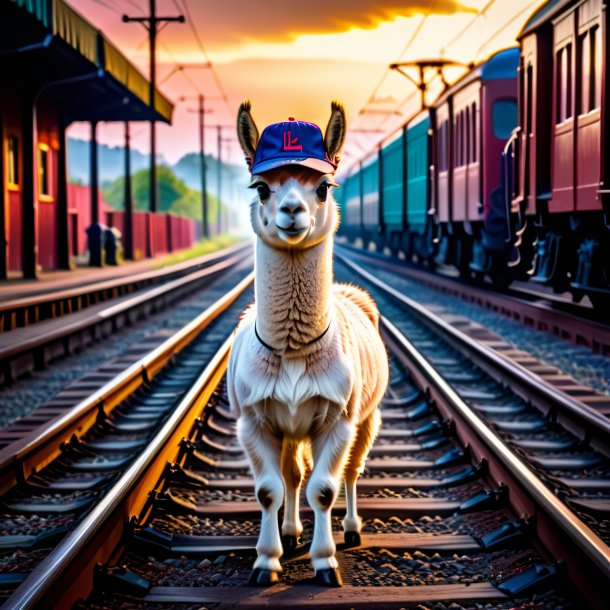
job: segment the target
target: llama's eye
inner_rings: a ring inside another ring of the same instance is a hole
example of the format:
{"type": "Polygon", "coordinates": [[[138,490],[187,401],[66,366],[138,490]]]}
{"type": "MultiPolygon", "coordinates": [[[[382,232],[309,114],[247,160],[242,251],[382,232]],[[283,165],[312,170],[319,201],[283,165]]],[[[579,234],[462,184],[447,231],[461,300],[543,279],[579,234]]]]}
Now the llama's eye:
{"type": "Polygon", "coordinates": [[[325,202],[327,198],[329,184],[325,182],[321,184],[320,184],[316,190],[316,194],[320,202],[325,202]]]}
{"type": "Polygon", "coordinates": [[[261,201],[261,202],[266,200],[270,197],[271,191],[268,185],[264,183],[260,183],[256,185],[257,192],[261,201]]]}

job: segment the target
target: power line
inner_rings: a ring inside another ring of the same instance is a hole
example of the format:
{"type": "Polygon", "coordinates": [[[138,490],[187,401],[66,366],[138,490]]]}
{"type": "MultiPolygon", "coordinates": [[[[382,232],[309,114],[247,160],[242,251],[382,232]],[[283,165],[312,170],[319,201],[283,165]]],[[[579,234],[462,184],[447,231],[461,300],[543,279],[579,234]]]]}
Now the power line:
{"type": "Polygon", "coordinates": [[[95,3],[116,14],[121,15],[122,15],[122,13],[119,9],[105,1],[106,0],[91,0],[95,3]]]}
{"type": "Polygon", "coordinates": [[[540,0],[535,0],[531,2],[514,16],[508,22],[504,23],[502,27],[495,31],[477,50],[477,57],[482,50],[500,33],[509,25],[521,17],[525,13],[530,11],[533,6],[538,4],[540,0]]]}
{"type": "Polygon", "coordinates": [[[198,94],[203,94],[203,93],[193,79],[189,76],[187,72],[182,65],[178,63],[178,62],[169,49],[165,43],[159,38],[159,43],[170,58],[170,59],[174,64],[175,69],[166,76],[161,82],[162,83],[168,80],[171,75],[176,72],[180,72],[181,74],[198,94]]]}
{"type": "MultiPolygon", "coordinates": [[[[432,8],[436,1],[437,0],[430,0],[426,14],[422,16],[421,20],[410,37],[405,46],[399,55],[398,60],[399,61],[403,58],[414,42],[416,37],[419,33],[432,12],[432,8]]],[[[367,104],[374,99],[379,89],[380,89],[388,74],[388,69],[386,68],[382,76],[369,97],[367,104]]]]}
{"type": "MultiPolygon", "coordinates": [[[[227,106],[228,109],[228,98],[216,71],[205,48],[197,30],[191,13],[189,5],[187,0],[182,0],[183,9],[187,17],[187,21],[189,25],[199,49],[204,57],[211,67],[211,71],[217,87],[227,106]]],[[[174,0],[175,4],[178,0],[174,0]]]]}
{"type": "Polygon", "coordinates": [[[484,15],[487,11],[497,0],[489,0],[485,6],[477,12],[477,14],[446,44],[441,48],[441,56],[443,55],[445,50],[454,44],[479,18],[484,15]]]}

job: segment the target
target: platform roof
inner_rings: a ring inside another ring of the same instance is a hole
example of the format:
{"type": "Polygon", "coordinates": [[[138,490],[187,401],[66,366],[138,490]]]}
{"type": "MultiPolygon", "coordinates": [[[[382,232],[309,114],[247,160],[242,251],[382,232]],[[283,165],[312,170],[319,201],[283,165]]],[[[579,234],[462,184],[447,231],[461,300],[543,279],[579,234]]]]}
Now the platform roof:
{"type": "Polygon", "coordinates": [[[3,79],[9,79],[34,93],[47,93],[61,99],[65,120],[69,122],[80,120],[120,121],[149,120],[171,122],[173,104],[157,90],[155,94],[154,109],[151,105],[149,82],[121,52],[96,28],[63,0],[0,0],[0,63],[3,79]]]}

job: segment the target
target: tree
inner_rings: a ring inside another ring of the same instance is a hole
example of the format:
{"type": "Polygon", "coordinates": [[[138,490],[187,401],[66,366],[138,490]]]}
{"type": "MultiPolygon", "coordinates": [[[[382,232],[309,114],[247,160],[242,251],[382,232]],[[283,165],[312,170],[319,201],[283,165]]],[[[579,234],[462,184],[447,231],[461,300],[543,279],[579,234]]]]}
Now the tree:
{"type": "MultiPolygon", "coordinates": [[[[200,191],[190,188],[167,166],[158,166],[157,171],[159,211],[184,216],[198,220],[202,220],[201,197],[200,191]]],[[[134,209],[144,211],[148,210],[149,194],[149,184],[150,178],[148,169],[141,169],[132,175],[132,193],[134,204],[134,209]]],[[[124,177],[119,177],[112,181],[105,183],[102,188],[105,199],[112,208],[118,210],[124,210],[124,177]]],[[[209,223],[217,223],[218,215],[218,199],[208,192],[208,205],[209,223]]]]}

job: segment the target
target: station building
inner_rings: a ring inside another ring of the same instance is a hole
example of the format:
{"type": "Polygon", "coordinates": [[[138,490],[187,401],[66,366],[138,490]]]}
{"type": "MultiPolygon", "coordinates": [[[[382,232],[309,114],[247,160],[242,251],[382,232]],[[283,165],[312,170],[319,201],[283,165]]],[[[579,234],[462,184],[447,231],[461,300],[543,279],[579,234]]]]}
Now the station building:
{"type": "Polygon", "coordinates": [[[128,127],[130,121],[171,121],[173,105],[157,90],[152,97],[150,84],[126,58],[100,31],[62,0],[0,0],[0,278],[6,278],[8,271],[22,272],[24,278],[35,278],[38,269],[70,269],[71,257],[82,249],[85,227],[92,222],[111,223],[123,231],[127,257],[149,256],[161,251],[188,246],[193,239],[193,222],[166,215],[132,211],[130,202],[126,201],[125,212],[110,212],[101,205],[98,185],[96,127],[98,121],[121,121],[126,125],[126,145],[128,150],[128,127]],[[91,162],[90,185],[82,190],[68,185],[66,128],[75,121],[91,122],[91,162]]]}

